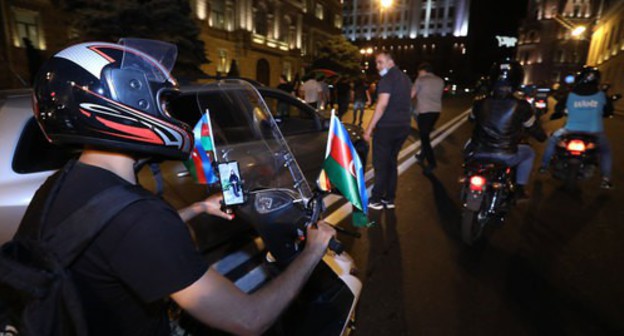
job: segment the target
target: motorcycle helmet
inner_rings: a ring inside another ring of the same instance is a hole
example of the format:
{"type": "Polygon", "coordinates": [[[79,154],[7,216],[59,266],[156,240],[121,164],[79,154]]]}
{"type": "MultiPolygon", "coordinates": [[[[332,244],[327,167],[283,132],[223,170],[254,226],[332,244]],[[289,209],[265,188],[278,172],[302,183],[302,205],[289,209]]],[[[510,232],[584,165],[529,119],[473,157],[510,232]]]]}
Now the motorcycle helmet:
{"type": "Polygon", "coordinates": [[[490,86],[489,91],[495,96],[508,96],[517,90],[524,80],[524,71],[521,65],[516,61],[509,58],[505,58],[499,62],[494,63],[490,69],[490,86]]]}
{"type": "Polygon", "coordinates": [[[138,39],[122,39],[118,43],[90,42],[74,45],[55,54],[43,65],[35,79],[33,96],[35,117],[42,130],[50,142],[61,145],[88,145],[101,149],[128,153],[140,158],[175,159],[182,160],[187,159],[193,146],[193,136],[191,128],[186,124],[171,117],[168,111],[169,101],[177,95],[177,83],[170,73],[178,53],[175,45],[158,41],[138,39]]]}
{"type": "Polygon", "coordinates": [[[585,65],[576,75],[575,80],[575,84],[580,85],[598,85],[600,81],[601,75],[600,71],[595,67],[585,65]]]}

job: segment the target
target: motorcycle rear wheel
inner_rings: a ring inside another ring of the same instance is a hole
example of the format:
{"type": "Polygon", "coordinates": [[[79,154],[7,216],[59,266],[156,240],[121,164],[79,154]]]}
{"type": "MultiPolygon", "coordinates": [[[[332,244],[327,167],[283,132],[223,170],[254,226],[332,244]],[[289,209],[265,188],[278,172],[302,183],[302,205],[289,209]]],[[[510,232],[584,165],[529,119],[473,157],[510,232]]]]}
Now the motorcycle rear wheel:
{"type": "Polygon", "coordinates": [[[572,191],[576,189],[577,185],[578,176],[580,168],[580,164],[578,163],[570,163],[567,169],[564,182],[565,187],[568,191],[572,191]]]}
{"type": "Polygon", "coordinates": [[[461,229],[461,233],[462,241],[466,244],[470,246],[474,245],[482,236],[484,228],[484,219],[480,218],[480,211],[472,211],[467,209],[463,209],[462,212],[461,229]]]}

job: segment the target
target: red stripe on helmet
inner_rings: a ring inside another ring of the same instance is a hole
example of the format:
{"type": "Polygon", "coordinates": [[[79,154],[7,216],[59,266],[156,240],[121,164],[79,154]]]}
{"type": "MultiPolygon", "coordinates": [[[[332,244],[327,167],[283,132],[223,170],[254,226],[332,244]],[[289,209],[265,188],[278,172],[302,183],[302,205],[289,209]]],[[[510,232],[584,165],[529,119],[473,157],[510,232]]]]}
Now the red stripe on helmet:
{"type": "MultiPolygon", "coordinates": [[[[129,138],[148,142],[161,145],[165,143],[156,133],[147,129],[130,126],[118,123],[96,116],[96,120],[97,120],[106,126],[115,130],[128,134],[132,134],[132,136],[122,135],[124,134],[119,134],[120,137],[129,138]]],[[[108,133],[112,135],[118,135],[115,133],[108,133]]]]}

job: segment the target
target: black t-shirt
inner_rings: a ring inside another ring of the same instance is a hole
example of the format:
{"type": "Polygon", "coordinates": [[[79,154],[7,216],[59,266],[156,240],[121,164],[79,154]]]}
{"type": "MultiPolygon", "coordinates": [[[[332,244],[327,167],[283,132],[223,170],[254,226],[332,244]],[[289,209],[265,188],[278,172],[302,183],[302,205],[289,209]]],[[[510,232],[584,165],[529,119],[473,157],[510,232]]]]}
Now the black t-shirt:
{"type": "Polygon", "coordinates": [[[294,87],[293,84],[289,83],[280,83],[279,85],[278,83],[277,89],[279,89],[286,92],[290,94],[294,91],[294,87]]]}
{"type": "Polygon", "coordinates": [[[378,84],[377,91],[378,95],[385,93],[390,94],[388,104],[382,117],[378,122],[377,127],[396,127],[401,126],[406,127],[410,127],[411,119],[411,89],[412,83],[408,76],[402,72],[395,66],[390,69],[386,75],[382,77],[378,84]]]}
{"type": "Polygon", "coordinates": [[[368,86],[362,81],[358,82],[357,81],[355,85],[354,86],[354,99],[355,101],[359,101],[366,102],[367,98],[366,91],[368,90],[368,86]]]}
{"type": "MultiPolygon", "coordinates": [[[[166,298],[171,294],[185,288],[195,282],[206,272],[208,265],[196,249],[186,226],[173,208],[160,199],[153,197],[130,205],[112,219],[92,243],[70,268],[81,297],[90,335],[169,335],[166,298]]],[[[110,187],[129,183],[111,172],[100,168],[77,162],[73,169],[67,174],[56,199],[50,207],[46,228],[57,225],[99,192],[110,187]]],[[[31,204],[44,201],[36,197],[31,204]]],[[[20,231],[28,232],[28,228],[20,227],[20,231]]]]}

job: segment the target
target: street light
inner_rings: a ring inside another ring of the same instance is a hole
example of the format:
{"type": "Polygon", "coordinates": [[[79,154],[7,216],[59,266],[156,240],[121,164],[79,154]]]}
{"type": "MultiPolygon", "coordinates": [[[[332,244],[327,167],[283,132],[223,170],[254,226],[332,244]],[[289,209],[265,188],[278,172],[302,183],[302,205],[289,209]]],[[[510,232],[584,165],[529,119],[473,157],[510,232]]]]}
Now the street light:
{"type": "Polygon", "coordinates": [[[581,25],[574,28],[571,33],[572,36],[577,37],[581,36],[586,30],[586,27],[581,25]]]}
{"type": "Polygon", "coordinates": [[[381,10],[387,9],[391,7],[393,3],[393,0],[380,0],[381,10]]]}

